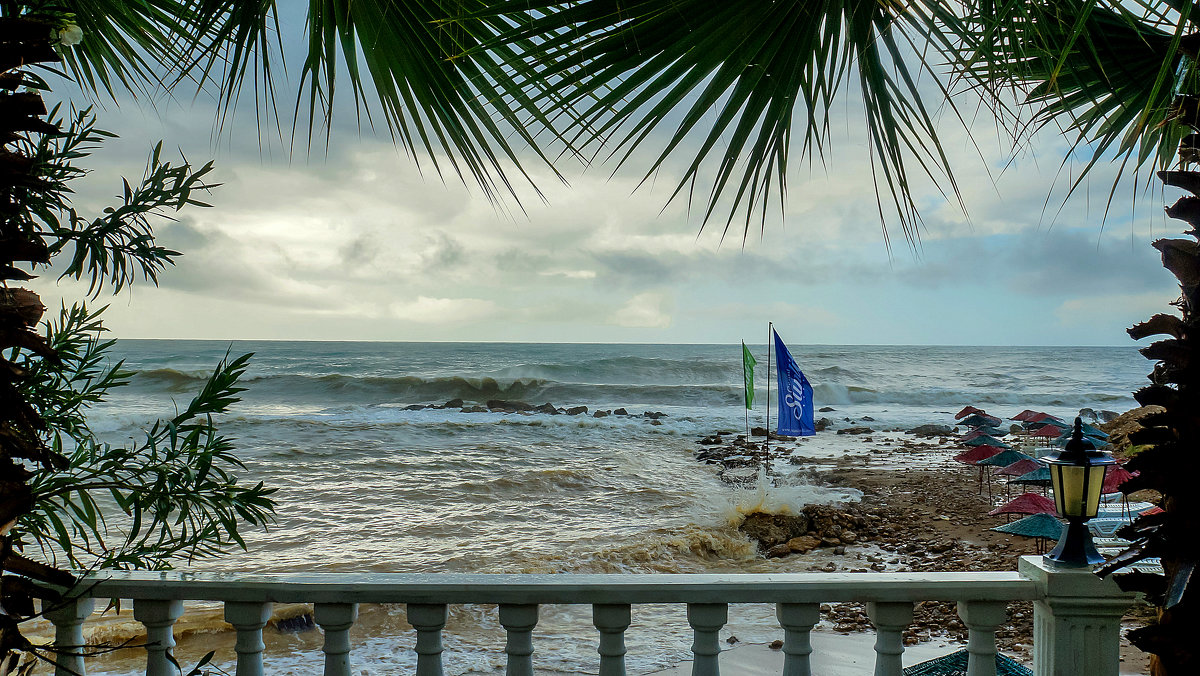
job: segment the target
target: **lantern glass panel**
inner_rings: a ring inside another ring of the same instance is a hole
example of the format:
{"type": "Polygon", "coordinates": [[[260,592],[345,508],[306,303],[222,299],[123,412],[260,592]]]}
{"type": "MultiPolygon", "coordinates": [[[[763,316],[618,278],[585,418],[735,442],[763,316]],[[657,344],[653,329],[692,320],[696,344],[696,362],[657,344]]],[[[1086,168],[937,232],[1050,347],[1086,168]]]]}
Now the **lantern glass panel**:
{"type": "Polygon", "coordinates": [[[1061,465],[1056,468],[1059,478],[1059,485],[1055,486],[1056,494],[1055,493],[1056,502],[1062,516],[1067,517],[1078,517],[1086,515],[1084,511],[1087,500],[1085,493],[1085,483],[1088,468],[1074,465],[1061,465]]]}
{"type": "Polygon", "coordinates": [[[1094,465],[1087,468],[1088,475],[1087,484],[1087,500],[1086,511],[1081,515],[1089,518],[1097,516],[1103,483],[1107,468],[1107,465],[1094,465]]]}

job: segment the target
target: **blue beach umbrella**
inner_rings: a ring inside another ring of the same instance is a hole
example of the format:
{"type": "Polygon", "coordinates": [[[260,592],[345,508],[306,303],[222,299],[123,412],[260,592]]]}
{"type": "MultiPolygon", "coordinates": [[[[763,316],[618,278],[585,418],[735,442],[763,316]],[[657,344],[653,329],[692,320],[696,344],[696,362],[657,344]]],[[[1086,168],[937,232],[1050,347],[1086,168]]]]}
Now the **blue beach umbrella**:
{"type": "Polygon", "coordinates": [[[1011,446],[989,435],[982,435],[969,440],[961,442],[965,445],[970,446],[990,445],[1006,449],[1011,449],[1011,446]]]}
{"type": "MultiPolygon", "coordinates": [[[[969,656],[968,649],[964,648],[957,651],[941,657],[916,664],[903,669],[902,676],[966,676],[967,672],[969,656]]],[[[996,653],[996,676],[1034,676],[1032,671],[1014,660],[1000,653],[996,653]]]]}
{"type": "Polygon", "coordinates": [[[1023,460],[1035,460],[1032,457],[1015,450],[1010,449],[979,461],[975,464],[982,466],[989,466],[1004,467],[1023,460]]]}
{"type": "Polygon", "coordinates": [[[1047,540],[1056,540],[1062,535],[1063,522],[1056,517],[1049,514],[1042,513],[1029,516],[1014,522],[991,528],[990,530],[1027,537],[1038,538],[1038,552],[1042,553],[1047,540]]]}

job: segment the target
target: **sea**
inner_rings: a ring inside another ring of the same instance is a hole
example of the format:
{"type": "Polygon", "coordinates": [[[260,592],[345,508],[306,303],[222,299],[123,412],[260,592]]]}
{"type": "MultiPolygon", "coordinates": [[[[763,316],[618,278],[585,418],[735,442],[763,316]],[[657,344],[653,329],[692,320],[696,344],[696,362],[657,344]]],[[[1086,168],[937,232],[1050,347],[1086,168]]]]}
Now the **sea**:
{"type": "MultiPolygon", "coordinates": [[[[246,465],[242,480],[277,487],[278,519],[269,529],[245,532],[247,550],[180,566],[198,571],[397,573],[640,573],[790,572],[804,569],[802,557],[766,560],[736,528],[743,512],[774,500],[775,508],[858,499],[854,490],[829,488],[787,463],[773,486],[749,490],[719,480],[716,467],[694,460],[698,439],[717,430],[740,431],[767,423],[768,375],[766,345],[750,345],[758,361],[754,411],[745,409],[741,345],[455,343],[120,340],[114,352],[136,376],[91,412],[92,428],[110,443],[134,443],[155,419],[170,416],[193,397],[220,359],[253,352],[240,401],[218,421],[246,465]],[[457,399],[472,407],[497,399],[587,409],[583,414],[464,412],[459,408],[413,408],[457,399]],[[623,408],[631,415],[594,416],[623,408]]],[[[1144,384],[1152,364],[1129,347],[796,346],[790,351],[813,385],[818,418],[829,418],[832,428],[800,443],[807,457],[851,453],[860,442],[835,430],[858,424],[897,437],[918,424],[953,422],[953,414],[968,403],[1004,418],[1030,407],[1067,418],[1085,408],[1121,412],[1137,406],[1129,393],[1144,384]]],[[[544,607],[535,638],[535,665],[540,673],[598,673],[590,608],[544,607]]],[[[352,635],[356,674],[411,674],[414,637],[400,606],[364,606],[352,635]]],[[[688,659],[691,639],[682,606],[637,607],[627,636],[629,673],[648,673],[688,659]]],[[[455,606],[445,633],[447,674],[492,673],[503,668],[503,634],[494,607],[455,606]]],[[[232,674],[233,634],[220,623],[220,609],[197,603],[177,651],[183,664],[216,649],[215,664],[232,674]]],[[[266,629],[268,673],[307,674],[320,672],[320,630],[281,631],[266,629]]],[[[734,609],[724,635],[769,642],[780,634],[770,607],[734,609]]],[[[90,674],[134,674],[139,651],[123,650],[89,662],[90,674]]],[[[111,614],[94,636],[120,642],[137,630],[134,622],[111,614]]]]}

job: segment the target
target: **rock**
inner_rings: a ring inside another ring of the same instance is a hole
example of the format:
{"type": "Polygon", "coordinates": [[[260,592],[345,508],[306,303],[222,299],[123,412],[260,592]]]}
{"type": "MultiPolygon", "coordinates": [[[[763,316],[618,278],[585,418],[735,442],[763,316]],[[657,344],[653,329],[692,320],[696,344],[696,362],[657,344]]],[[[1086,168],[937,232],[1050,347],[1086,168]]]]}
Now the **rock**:
{"type": "Polygon", "coordinates": [[[752,539],[758,542],[761,550],[765,551],[777,545],[787,543],[792,539],[804,535],[809,527],[809,519],[805,514],[793,515],[769,514],[759,512],[754,512],[748,515],[737,528],[752,539]]]}
{"type": "Polygon", "coordinates": [[[774,650],[781,650],[783,646],[783,641],[779,639],[776,639],[769,644],[769,649],[774,650]]]}
{"type": "Polygon", "coordinates": [[[441,407],[445,409],[454,408],[460,408],[464,405],[464,401],[460,398],[456,398],[448,401],[444,403],[441,407]]]}
{"type": "Polygon", "coordinates": [[[840,546],[840,541],[835,537],[830,536],[826,537],[822,537],[819,544],[823,547],[833,547],[840,546]]]}
{"type": "Polygon", "coordinates": [[[653,419],[649,421],[651,425],[656,425],[656,426],[664,424],[660,420],[656,419],[653,419]]]}
{"type": "Polygon", "coordinates": [[[766,558],[779,558],[790,555],[793,551],[790,549],[788,544],[784,543],[769,548],[765,554],[766,558]]]}
{"type": "Polygon", "coordinates": [[[766,437],[769,433],[767,429],[763,427],[753,427],[750,433],[752,437],[766,437]]]}
{"type": "Polygon", "coordinates": [[[585,406],[577,406],[566,409],[565,413],[568,415],[574,415],[585,414],[588,412],[588,408],[585,406]]]}
{"type": "Polygon", "coordinates": [[[462,413],[476,413],[489,412],[489,409],[479,406],[464,406],[461,410],[462,413]]]}
{"type": "Polygon", "coordinates": [[[846,551],[846,546],[838,546],[834,548],[833,554],[838,555],[845,555],[846,551]]]}
{"type": "Polygon", "coordinates": [[[875,420],[873,417],[869,416],[863,416],[862,419],[863,421],[874,422],[875,420]]]}
{"type": "Polygon", "coordinates": [[[593,418],[601,418],[606,417],[610,415],[610,411],[604,410],[599,410],[593,413],[593,418]]]}
{"type": "Polygon", "coordinates": [[[1108,440],[1116,451],[1126,450],[1130,445],[1128,435],[1143,427],[1140,421],[1151,414],[1166,411],[1163,407],[1154,405],[1136,408],[1121,414],[1107,423],[1098,426],[1109,435],[1108,440]]]}
{"type": "Polygon", "coordinates": [[[653,420],[656,420],[663,417],[667,417],[666,413],[659,412],[655,412],[647,411],[643,413],[643,417],[653,420]]]}
{"type": "Polygon", "coordinates": [[[1100,410],[1097,415],[1098,420],[1102,423],[1108,423],[1116,419],[1120,415],[1114,411],[1106,410],[1100,410]]]}
{"type": "Polygon", "coordinates": [[[733,645],[739,642],[739,640],[736,636],[732,635],[726,639],[726,641],[729,645],[733,645]]]}
{"type": "Polygon", "coordinates": [[[626,409],[622,407],[614,410],[612,415],[623,416],[628,416],[629,414],[626,409]]]}
{"type": "Polygon", "coordinates": [[[820,412],[831,412],[836,410],[835,408],[826,406],[819,409],[817,410],[820,412]]]}
{"type": "Polygon", "coordinates": [[[839,540],[844,544],[853,544],[857,541],[858,537],[857,533],[853,531],[843,531],[841,535],[839,536],[839,540]]]}
{"type": "Polygon", "coordinates": [[[872,433],[874,430],[869,427],[847,427],[849,428],[844,428],[837,431],[837,435],[856,435],[872,433]]]}
{"type": "Polygon", "coordinates": [[[424,410],[429,406],[422,404],[412,404],[414,405],[409,405],[402,408],[401,410],[408,411],[413,411],[424,410]]]}
{"type": "Polygon", "coordinates": [[[714,435],[712,436],[707,436],[703,438],[697,443],[701,445],[719,445],[724,443],[723,439],[719,436],[714,435]]]}
{"type": "Polygon", "coordinates": [[[803,535],[791,539],[787,541],[786,545],[792,552],[804,554],[820,546],[820,539],[811,536],[803,535]]]}
{"type": "Polygon", "coordinates": [[[822,417],[814,423],[814,430],[818,432],[823,431],[827,429],[832,425],[832,421],[828,418],[822,417]]]}
{"type": "Polygon", "coordinates": [[[909,430],[907,433],[911,435],[925,437],[931,437],[949,435],[953,433],[953,429],[949,426],[937,424],[924,424],[909,430]]]}
{"type": "Polygon", "coordinates": [[[535,408],[531,404],[521,401],[493,400],[486,401],[487,408],[494,411],[507,412],[514,412],[531,411],[535,408]]]}
{"type": "Polygon", "coordinates": [[[560,413],[555,406],[548,402],[537,407],[533,410],[537,412],[542,413],[553,415],[557,415],[560,413]]]}

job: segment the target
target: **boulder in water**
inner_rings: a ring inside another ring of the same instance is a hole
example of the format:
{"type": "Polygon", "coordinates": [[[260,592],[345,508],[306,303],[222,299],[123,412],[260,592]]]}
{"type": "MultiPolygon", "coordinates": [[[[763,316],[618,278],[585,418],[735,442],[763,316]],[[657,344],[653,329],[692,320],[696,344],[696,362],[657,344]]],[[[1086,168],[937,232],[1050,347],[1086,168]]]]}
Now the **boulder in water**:
{"type": "Polygon", "coordinates": [[[763,427],[753,427],[751,430],[751,436],[761,436],[765,437],[769,433],[767,429],[763,427]]]}
{"type": "Polygon", "coordinates": [[[822,407],[817,411],[822,412],[832,412],[836,410],[836,409],[832,407],[826,406],[827,407],[822,407]]]}
{"type": "Polygon", "coordinates": [[[401,410],[408,411],[412,411],[423,410],[427,408],[427,405],[421,404],[415,404],[406,406],[401,410]]]}
{"type": "Polygon", "coordinates": [[[908,430],[908,434],[924,437],[947,436],[953,433],[953,429],[949,426],[938,424],[924,424],[916,427],[912,429],[908,430]]]}
{"type": "Polygon", "coordinates": [[[776,514],[766,514],[759,511],[748,514],[738,529],[757,542],[761,551],[766,551],[778,545],[786,543],[791,539],[805,535],[809,528],[809,518],[803,514],[794,515],[776,514]]]}
{"type": "Polygon", "coordinates": [[[448,401],[444,403],[441,407],[445,409],[452,408],[460,408],[464,405],[464,401],[460,398],[456,398],[448,401]]]}
{"type": "Polygon", "coordinates": [[[535,408],[531,404],[521,401],[499,400],[488,400],[486,404],[487,408],[494,411],[507,412],[516,412],[531,411],[535,408]]]}
{"type": "Polygon", "coordinates": [[[551,403],[547,402],[533,409],[536,412],[548,414],[553,415],[558,415],[559,412],[555,406],[551,403]]]}
{"type": "Polygon", "coordinates": [[[588,407],[584,406],[577,406],[575,407],[567,408],[565,411],[567,415],[573,415],[586,414],[588,411],[588,407]]]}
{"type": "Polygon", "coordinates": [[[489,409],[479,406],[464,406],[461,410],[462,413],[476,413],[489,412],[489,409]]]}
{"type": "Polygon", "coordinates": [[[823,431],[829,428],[833,423],[829,418],[823,417],[816,421],[814,427],[814,431],[819,432],[823,431]]]}
{"type": "Polygon", "coordinates": [[[855,427],[850,427],[838,430],[836,434],[843,435],[858,435],[871,433],[874,431],[871,427],[857,426],[855,427]]]}
{"type": "Polygon", "coordinates": [[[601,418],[606,417],[610,415],[610,411],[604,410],[598,410],[593,413],[593,418],[601,418]]]}
{"type": "Polygon", "coordinates": [[[622,407],[614,410],[612,415],[623,416],[628,416],[629,414],[626,409],[622,407]]]}

